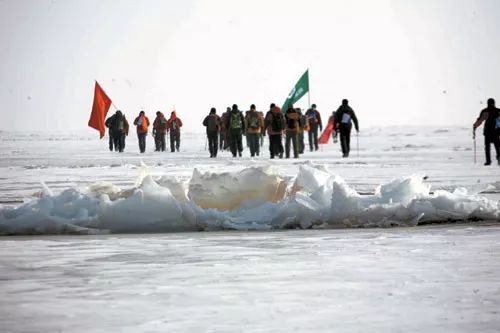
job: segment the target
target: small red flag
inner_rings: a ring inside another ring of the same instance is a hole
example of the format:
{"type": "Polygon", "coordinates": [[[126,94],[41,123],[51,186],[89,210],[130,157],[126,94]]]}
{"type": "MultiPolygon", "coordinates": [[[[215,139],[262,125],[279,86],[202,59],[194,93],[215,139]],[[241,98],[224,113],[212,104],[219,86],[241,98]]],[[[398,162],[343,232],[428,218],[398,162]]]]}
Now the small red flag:
{"type": "Polygon", "coordinates": [[[92,127],[100,132],[100,138],[104,137],[105,133],[105,118],[110,107],[112,103],[111,99],[108,97],[96,80],[95,87],[94,97],[91,115],[88,124],[88,126],[92,127]]]}

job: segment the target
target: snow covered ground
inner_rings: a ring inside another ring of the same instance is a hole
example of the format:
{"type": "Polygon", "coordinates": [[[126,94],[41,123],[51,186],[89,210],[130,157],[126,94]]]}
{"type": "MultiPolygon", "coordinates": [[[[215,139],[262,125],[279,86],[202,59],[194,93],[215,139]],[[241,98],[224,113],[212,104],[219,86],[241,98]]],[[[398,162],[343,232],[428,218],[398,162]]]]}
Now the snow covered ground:
{"type": "Polygon", "coordinates": [[[180,153],[154,153],[150,136],[146,154],[139,154],[135,134],[130,135],[124,155],[107,151],[107,139],[98,140],[96,132],[68,133],[24,133],[0,132],[0,234],[99,234],[82,237],[69,236],[1,237],[0,280],[0,315],[5,331],[283,331],[495,331],[499,329],[500,277],[498,258],[500,247],[500,166],[483,167],[482,136],[477,137],[478,162],[475,166],[470,128],[415,128],[401,127],[368,129],[361,132],[358,158],[353,136],[351,158],[342,160],[338,145],[327,145],[317,152],[307,152],[297,160],[269,160],[267,141],[261,157],[234,159],[225,151],[216,159],[209,159],[203,134],[183,133],[180,153]],[[137,234],[143,232],[196,231],[210,232],[155,234],[137,234]],[[397,228],[351,229],[359,226],[397,228]],[[310,228],[318,230],[274,231],[287,229],[310,228]],[[133,235],[105,235],[109,233],[137,233],[133,235]]]}
{"type": "Polygon", "coordinates": [[[0,300],[1,331],[15,332],[292,332],[496,332],[500,327],[500,227],[496,225],[439,225],[412,228],[320,230],[267,232],[229,232],[131,235],[42,237],[36,238],[16,237],[0,241],[0,300]]]}

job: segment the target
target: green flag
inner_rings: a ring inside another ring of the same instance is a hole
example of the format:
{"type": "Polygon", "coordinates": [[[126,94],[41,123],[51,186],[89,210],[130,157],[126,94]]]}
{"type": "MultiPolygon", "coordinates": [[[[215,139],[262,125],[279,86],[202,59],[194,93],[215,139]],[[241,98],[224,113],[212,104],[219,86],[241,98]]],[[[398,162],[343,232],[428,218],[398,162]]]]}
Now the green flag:
{"type": "Polygon", "coordinates": [[[301,77],[296,84],[286,99],[284,103],[282,108],[282,112],[286,112],[287,109],[289,105],[295,103],[309,91],[309,81],[308,70],[306,70],[306,71],[301,77]]]}

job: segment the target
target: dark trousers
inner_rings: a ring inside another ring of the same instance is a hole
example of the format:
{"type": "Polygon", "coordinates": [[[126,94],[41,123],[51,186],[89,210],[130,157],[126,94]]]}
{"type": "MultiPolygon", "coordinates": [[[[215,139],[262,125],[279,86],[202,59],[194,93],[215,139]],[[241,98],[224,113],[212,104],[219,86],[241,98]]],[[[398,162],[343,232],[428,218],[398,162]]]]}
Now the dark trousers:
{"type": "Polygon", "coordinates": [[[290,158],[290,144],[294,145],[293,146],[293,152],[294,158],[298,158],[299,154],[298,153],[298,135],[296,131],[287,131],[286,134],[285,153],[286,158],[290,158]]]}
{"type": "Polygon", "coordinates": [[[275,135],[269,135],[269,146],[270,156],[272,159],[276,156],[280,156],[281,159],[283,155],[282,135],[281,134],[277,134],[275,135]]]}
{"type": "Polygon", "coordinates": [[[113,135],[109,134],[109,150],[112,151],[113,151],[113,150],[115,146],[115,150],[117,150],[115,145],[114,144],[115,139],[113,135]]]}
{"type": "Polygon", "coordinates": [[[497,133],[485,134],[485,149],[486,163],[491,163],[491,151],[490,153],[491,147],[492,143],[494,147],[496,152],[496,159],[499,160],[500,158],[500,136],[499,138],[500,133],[498,131],[497,133]]]}
{"type": "Polygon", "coordinates": [[[247,133],[247,137],[249,144],[250,151],[251,157],[254,157],[255,155],[259,156],[260,154],[260,138],[261,134],[259,133],[253,134],[247,133]]]}
{"type": "Polygon", "coordinates": [[[219,148],[220,150],[224,150],[227,149],[227,137],[226,139],[227,134],[226,131],[220,131],[219,136],[220,136],[219,141],[219,148]]]}
{"type": "Polygon", "coordinates": [[[240,129],[231,129],[229,133],[229,139],[230,149],[233,156],[235,158],[238,152],[241,157],[242,150],[243,152],[242,137],[242,133],[240,129]]]}
{"type": "Polygon", "coordinates": [[[314,128],[312,126],[308,133],[308,137],[309,141],[310,151],[313,151],[313,149],[317,150],[319,149],[318,142],[318,127],[314,128]]]}
{"type": "Polygon", "coordinates": [[[303,154],[304,152],[305,147],[304,138],[304,133],[303,131],[299,131],[298,136],[298,150],[299,154],[303,154]]]}
{"type": "Polygon", "coordinates": [[[219,135],[218,132],[210,132],[208,133],[207,134],[208,144],[210,153],[210,157],[215,157],[217,156],[218,148],[218,139],[219,135]]]}
{"type": "Polygon", "coordinates": [[[170,144],[171,152],[179,151],[180,145],[180,131],[176,130],[171,130],[170,133],[170,144]]]}
{"type": "Polygon", "coordinates": [[[112,137],[114,138],[114,142],[115,150],[121,152],[123,152],[125,148],[125,133],[119,132],[121,133],[117,133],[112,137]]]}
{"type": "Polygon", "coordinates": [[[340,138],[341,146],[343,154],[344,157],[348,157],[350,152],[350,142],[351,126],[341,124],[340,127],[340,138]]]}
{"type": "Polygon", "coordinates": [[[155,151],[165,151],[166,147],[165,138],[165,133],[155,133],[154,140],[155,138],[155,151]]]}
{"type": "Polygon", "coordinates": [[[139,148],[141,153],[144,153],[146,148],[146,133],[139,133],[137,134],[138,136],[139,148]]]}

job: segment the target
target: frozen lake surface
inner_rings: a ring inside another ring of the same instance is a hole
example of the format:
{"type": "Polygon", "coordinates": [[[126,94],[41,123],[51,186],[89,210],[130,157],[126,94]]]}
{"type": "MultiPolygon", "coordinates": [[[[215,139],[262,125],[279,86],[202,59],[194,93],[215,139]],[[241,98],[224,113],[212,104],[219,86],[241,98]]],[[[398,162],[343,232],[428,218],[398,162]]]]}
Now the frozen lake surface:
{"type": "Polygon", "coordinates": [[[473,164],[473,146],[469,128],[403,128],[368,129],[361,133],[359,158],[356,153],[356,137],[350,159],[342,159],[338,146],[328,145],[317,152],[307,153],[298,160],[268,160],[267,142],[260,158],[250,159],[246,150],[242,159],[234,159],[225,151],[216,159],[208,158],[203,134],[184,133],[180,154],[154,153],[150,136],[146,154],[139,154],[135,134],[130,135],[124,155],[107,151],[107,139],[99,141],[93,131],[69,134],[0,132],[0,231],[5,234],[40,234],[39,236],[0,237],[0,315],[2,332],[63,331],[81,332],[96,331],[201,331],[306,332],[359,331],[498,331],[500,327],[500,229],[499,218],[500,166],[483,167],[482,136],[478,136],[478,164],[473,164]],[[196,208],[193,199],[183,203],[181,190],[191,184],[191,197],[209,206],[220,199],[220,193],[239,193],[235,176],[249,168],[255,168],[244,187],[249,188],[255,176],[270,183],[276,178],[285,181],[288,193],[278,203],[262,202],[264,193],[243,192],[260,198],[230,213],[196,208]],[[99,234],[124,230],[164,230],[165,224],[182,221],[180,229],[206,230],[211,232],[136,234],[99,234]],[[214,180],[227,182],[226,192],[206,192],[214,180]],[[418,225],[414,227],[353,229],[348,226],[418,225]],[[372,195],[380,184],[386,184],[379,196],[358,196],[357,192],[372,195]],[[41,234],[67,233],[100,233],[83,236],[41,234]],[[316,230],[269,231],[290,228],[320,228],[316,230]],[[156,220],[143,224],[151,215],[162,222],[160,229],[156,220]],[[218,178],[208,172],[229,173],[218,178]],[[431,225],[421,225],[430,216],[431,225]],[[450,225],[449,220],[467,221],[450,225]],[[428,194],[428,185],[437,194],[428,194]],[[343,181],[326,177],[340,176],[343,181]],[[271,166],[272,172],[260,172],[271,166]],[[404,180],[391,183],[396,177],[404,180]],[[322,181],[330,186],[320,187],[322,181]]]}
{"type": "Polygon", "coordinates": [[[260,232],[229,232],[98,236],[17,237],[0,240],[0,277],[2,281],[0,313],[3,330],[11,332],[48,332],[60,331],[83,332],[152,332],[292,332],[414,331],[427,332],[495,332],[500,328],[500,229],[498,224],[482,225],[444,225],[409,228],[260,232]]]}

